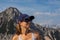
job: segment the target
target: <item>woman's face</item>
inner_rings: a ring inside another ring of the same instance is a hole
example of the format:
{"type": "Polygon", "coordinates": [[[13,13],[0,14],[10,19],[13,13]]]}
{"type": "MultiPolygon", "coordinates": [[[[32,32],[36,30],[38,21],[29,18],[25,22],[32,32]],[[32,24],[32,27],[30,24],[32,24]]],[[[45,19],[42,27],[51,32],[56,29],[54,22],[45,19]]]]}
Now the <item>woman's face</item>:
{"type": "Polygon", "coordinates": [[[22,21],[24,22],[19,22],[19,25],[22,27],[29,28],[30,27],[30,23],[32,22],[28,22],[22,21]]]}

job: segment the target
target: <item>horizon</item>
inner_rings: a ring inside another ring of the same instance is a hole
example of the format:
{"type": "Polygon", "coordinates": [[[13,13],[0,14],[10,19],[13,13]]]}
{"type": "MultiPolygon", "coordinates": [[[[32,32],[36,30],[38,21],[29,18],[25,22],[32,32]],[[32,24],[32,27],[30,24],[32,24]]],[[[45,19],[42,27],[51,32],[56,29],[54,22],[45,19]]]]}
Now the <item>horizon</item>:
{"type": "Polygon", "coordinates": [[[42,25],[59,25],[60,27],[60,18],[59,20],[60,14],[60,0],[52,0],[54,1],[50,0],[44,0],[46,1],[42,0],[37,0],[39,1],[35,0],[8,0],[10,1],[6,0],[0,0],[0,12],[5,10],[6,8],[10,7],[14,7],[18,9],[18,10],[24,14],[33,15],[35,16],[35,19],[33,21],[34,23],[42,25]]]}

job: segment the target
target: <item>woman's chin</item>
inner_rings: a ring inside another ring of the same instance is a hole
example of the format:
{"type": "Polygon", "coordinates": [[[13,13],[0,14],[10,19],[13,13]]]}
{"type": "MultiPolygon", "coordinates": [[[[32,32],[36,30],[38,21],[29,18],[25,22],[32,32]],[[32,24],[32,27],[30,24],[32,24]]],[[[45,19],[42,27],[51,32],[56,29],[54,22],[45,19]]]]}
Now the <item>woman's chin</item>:
{"type": "Polygon", "coordinates": [[[25,27],[27,29],[30,27],[25,27]]]}

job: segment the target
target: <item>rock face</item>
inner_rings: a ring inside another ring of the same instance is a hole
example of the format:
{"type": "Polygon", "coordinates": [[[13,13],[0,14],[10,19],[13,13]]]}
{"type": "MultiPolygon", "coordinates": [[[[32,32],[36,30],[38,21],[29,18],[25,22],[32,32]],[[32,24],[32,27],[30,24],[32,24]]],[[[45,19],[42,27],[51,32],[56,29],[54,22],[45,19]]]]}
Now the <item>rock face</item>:
{"type": "MultiPolygon", "coordinates": [[[[18,9],[13,7],[10,7],[8,8],[2,12],[0,14],[0,40],[11,40],[13,35],[15,31],[16,20],[18,16],[19,16],[23,13],[19,12],[19,10],[18,9]]],[[[35,30],[39,32],[41,36],[41,39],[44,40],[48,39],[49,40],[60,40],[60,29],[56,29],[43,27],[37,24],[32,23],[30,28],[33,30],[35,30]]]]}

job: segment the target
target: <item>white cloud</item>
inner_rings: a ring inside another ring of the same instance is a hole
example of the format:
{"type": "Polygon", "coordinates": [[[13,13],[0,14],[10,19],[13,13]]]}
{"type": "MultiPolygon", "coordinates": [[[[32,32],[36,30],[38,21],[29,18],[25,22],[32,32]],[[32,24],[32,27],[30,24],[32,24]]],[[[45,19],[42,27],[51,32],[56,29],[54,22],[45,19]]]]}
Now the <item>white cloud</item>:
{"type": "Polygon", "coordinates": [[[59,27],[60,29],[60,23],[56,25],[59,27]]]}
{"type": "Polygon", "coordinates": [[[54,24],[54,20],[52,19],[44,19],[46,20],[38,21],[33,22],[40,25],[53,25],[54,24]]]}
{"type": "Polygon", "coordinates": [[[50,16],[60,16],[60,14],[56,13],[46,12],[35,12],[34,15],[36,16],[40,15],[38,16],[42,15],[43,17],[43,15],[50,16]]]}
{"type": "Polygon", "coordinates": [[[50,15],[50,13],[49,13],[45,12],[47,13],[41,12],[35,12],[34,15],[50,15]]]}
{"type": "Polygon", "coordinates": [[[52,22],[54,21],[51,19],[49,20],[43,20],[45,21],[38,23],[41,25],[49,25],[54,24],[52,22]]]}

